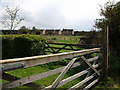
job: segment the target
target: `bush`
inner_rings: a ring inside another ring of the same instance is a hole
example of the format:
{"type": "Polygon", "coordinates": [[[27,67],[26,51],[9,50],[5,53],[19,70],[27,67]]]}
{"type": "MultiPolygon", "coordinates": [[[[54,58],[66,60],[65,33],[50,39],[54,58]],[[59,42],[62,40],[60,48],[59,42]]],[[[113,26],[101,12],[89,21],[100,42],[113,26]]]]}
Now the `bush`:
{"type": "Polygon", "coordinates": [[[13,50],[13,46],[12,42],[13,44],[13,40],[12,36],[8,35],[2,35],[2,58],[4,59],[5,58],[9,58],[7,57],[12,58],[14,56],[12,55],[13,53],[12,54],[13,50]]]}
{"type": "Polygon", "coordinates": [[[44,52],[45,41],[41,36],[35,35],[26,35],[22,34],[24,35],[2,35],[2,57],[3,59],[14,58],[23,57],[32,56],[39,55],[43,55],[45,51],[44,52]]]}

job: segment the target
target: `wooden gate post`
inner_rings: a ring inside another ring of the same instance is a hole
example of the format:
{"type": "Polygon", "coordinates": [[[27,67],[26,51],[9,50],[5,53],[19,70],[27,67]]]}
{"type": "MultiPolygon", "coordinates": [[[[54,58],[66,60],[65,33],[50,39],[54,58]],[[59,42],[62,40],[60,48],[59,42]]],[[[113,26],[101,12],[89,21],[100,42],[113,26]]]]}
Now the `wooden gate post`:
{"type": "Polygon", "coordinates": [[[108,68],[108,49],[109,41],[108,43],[109,39],[109,34],[108,36],[109,31],[109,27],[107,26],[104,31],[104,33],[103,40],[104,38],[103,43],[103,69],[102,74],[103,72],[103,77],[106,77],[107,76],[108,68]]]}

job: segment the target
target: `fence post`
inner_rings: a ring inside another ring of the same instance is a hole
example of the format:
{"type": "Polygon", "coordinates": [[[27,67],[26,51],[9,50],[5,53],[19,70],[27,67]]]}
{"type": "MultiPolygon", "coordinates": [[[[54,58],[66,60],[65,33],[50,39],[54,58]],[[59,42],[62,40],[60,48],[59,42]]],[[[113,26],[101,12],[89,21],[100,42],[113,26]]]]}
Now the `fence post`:
{"type": "Polygon", "coordinates": [[[106,77],[107,76],[108,68],[108,49],[109,41],[108,43],[109,39],[108,37],[110,37],[108,35],[109,31],[109,27],[107,26],[104,31],[104,35],[103,40],[104,38],[103,43],[103,69],[102,73],[103,71],[103,76],[106,77]]]}

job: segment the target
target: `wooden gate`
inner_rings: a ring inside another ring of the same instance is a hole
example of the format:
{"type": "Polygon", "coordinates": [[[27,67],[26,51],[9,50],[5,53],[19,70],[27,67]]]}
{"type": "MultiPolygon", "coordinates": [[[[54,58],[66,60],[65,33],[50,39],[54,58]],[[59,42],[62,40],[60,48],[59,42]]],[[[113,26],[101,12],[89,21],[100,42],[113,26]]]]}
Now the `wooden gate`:
{"type": "Polygon", "coordinates": [[[73,44],[59,43],[47,43],[46,41],[45,52],[49,52],[53,54],[58,53],[59,53],[63,50],[65,50],[68,51],[66,50],[71,51],[76,51],[84,49],[97,48],[101,48],[101,45],[87,45],[73,44]]]}
{"type": "Polygon", "coordinates": [[[74,88],[80,88],[84,90],[88,89],[94,85],[94,84],[98,82],[101,76],[101,63],[102,65],[101,58],[101,49],[99,48],[94,48],[90,49],[82,50],[77,51],[67,52],[55,54],[39,56],[35,56],[22,58],[9,59],[5,60],[0,60],[0,64],[3,64],[1,65],[2,71],[2,79],[9,81],[8,83],[5,83],[0,86],[3,88],[13,88],[21,86],[25,85],[23,86],[33,87],[37,89],[42,89],[44,90],[49,88],[50,89],[54,89],[59,87],[75,79],[82,77],[83,80],[80,80],[80,82],[72,86],[70,87],[72,88],[65,88],[69,90],[70,90],[74,88]],[[33,67],[34,66],[48,63],[53,62],[64,60],[65,59],[69,59],[69,63],[65,66],[52,70],[34,75],[23,78],[21,78],[8,74],[7,71],[12,70],[23,68],[33,67]],[[39,80],[46,77],[56,74],[57,74],[60,73],[59,75],[53,83],[52,85],[45,87],[41,85],[37,85],[36,83],[33,83],[34,81],[39,80]],[[81,70],[73,75],[67,78],[63,79],[64,75],[71,69],[74,68],[79,67],[83,68],[81,67],[85,66],[84,69],[85,70],[81,70]],[[90,54],[91,56],[92,57],[87,57],[87,54],[90,54]]]}

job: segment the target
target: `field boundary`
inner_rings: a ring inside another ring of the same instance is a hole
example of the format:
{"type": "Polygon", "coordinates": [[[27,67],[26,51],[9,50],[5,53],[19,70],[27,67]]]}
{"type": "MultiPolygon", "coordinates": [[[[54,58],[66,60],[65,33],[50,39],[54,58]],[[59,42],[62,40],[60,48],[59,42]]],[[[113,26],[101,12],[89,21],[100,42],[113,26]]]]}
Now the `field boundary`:
{"type": "Polygon", "coordinates": [[[96,48],[100,48],[103,46],[99,45],[87,45],[73,44],[59,43],[50,43],[46,42],[45,51],[45,52],[49,52],[53,54],[58,53],[59,53],[63,50],[67,50],[76,51],[84,49],[96,48]],[[61,46],[62,47],[52,46],[55,45],[61,46]]]}

